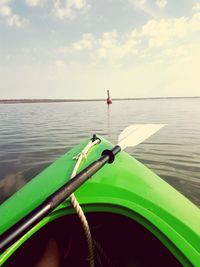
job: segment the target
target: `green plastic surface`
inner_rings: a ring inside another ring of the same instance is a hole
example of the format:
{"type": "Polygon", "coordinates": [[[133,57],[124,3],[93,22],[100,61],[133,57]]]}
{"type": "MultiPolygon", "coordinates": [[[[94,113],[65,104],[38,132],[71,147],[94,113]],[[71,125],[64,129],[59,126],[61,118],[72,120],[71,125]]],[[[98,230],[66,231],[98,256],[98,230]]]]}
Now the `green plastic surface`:
{"type": "MultiPolygon", "coordinates": [[[[177,258],[184,266],[200,266],[200,210],[192,203],[159,177],[131,156],[124,152],[120,152],[112,164],[107,164],[90,179],[76,191],[76,196],[86,212],[108,212],[121,214],[129,217],[143,225],[157,237],[177,258]]],[[[77,146],[55,162],[0,206],[0,235],[38,205],[52,193],[54,192],[68,180],[76,162],[73,158],[76,155],[84,148],[88,141],[88,140],[77,146]]],[[[57,218],[74,212],[68,200],[65,200],[58,208],[29,231],[5,252],[0,257],[0,265],[4,263],[14,252],[17,248],[42,227],[49,222],[57,218]]],[[[82,162],[81,170],[90,164],[90,163],[99,158],[103,150],[112,147],[110,143],[101,138],[102,142],[91,149],[87,158],[82,162]]]]}

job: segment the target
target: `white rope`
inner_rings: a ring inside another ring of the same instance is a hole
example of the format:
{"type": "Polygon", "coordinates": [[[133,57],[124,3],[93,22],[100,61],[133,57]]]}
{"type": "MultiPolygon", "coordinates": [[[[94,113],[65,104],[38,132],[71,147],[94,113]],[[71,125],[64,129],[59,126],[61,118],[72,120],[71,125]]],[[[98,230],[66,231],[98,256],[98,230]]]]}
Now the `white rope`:
{"type": "MultiPolygon", "coordinates": [[[[84,213],[78,201],[73,193],[69,197],[72,204],[72,205],[76,211],[81,222],[83,227],[87,242],[88,246],[89,255],[89,259],[90,267],[94,267],[94,249],[93,242],[89,226],[88,222],[84,213]]],[[[82,152],[75,157],[73,158],[77,160],[77,162],[72,173],[71,178],[73,178],[76,174],[80,165],[81,161],[85,158],[86,158],[88,152],[91,148],[93,146],[98,143],[99,143],[99,139],[98,139],[93,142],[94,141],[90,141],[82,151],[82,152]]]]}

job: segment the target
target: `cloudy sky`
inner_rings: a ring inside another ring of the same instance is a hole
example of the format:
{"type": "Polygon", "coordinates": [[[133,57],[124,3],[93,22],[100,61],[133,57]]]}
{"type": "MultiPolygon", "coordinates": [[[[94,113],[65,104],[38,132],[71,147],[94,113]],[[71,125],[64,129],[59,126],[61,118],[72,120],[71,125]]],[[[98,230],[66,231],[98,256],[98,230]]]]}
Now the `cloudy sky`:
{"type": "Polygon", "coordinates": [[[171,0],[0,0],[0,99],[4,98],[104,98],[107,88],[111,91],[113,97],[148,97],[171,96],[200,96],[200,1],[188,0],[175,1],[171,0]]]}

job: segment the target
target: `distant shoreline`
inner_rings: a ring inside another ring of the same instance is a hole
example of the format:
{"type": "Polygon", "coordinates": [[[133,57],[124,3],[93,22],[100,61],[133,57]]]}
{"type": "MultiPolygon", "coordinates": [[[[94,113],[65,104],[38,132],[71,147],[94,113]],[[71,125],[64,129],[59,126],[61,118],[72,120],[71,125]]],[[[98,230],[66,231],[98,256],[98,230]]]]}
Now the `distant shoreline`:
{"type": "MultiPolygon", "coordinates": [[[[91,102],[102,101],[106,101],[106,97],[105,99],[0,99],[0,104],[12,104],[31,103],[56,103],[73,102],[91,102]]],[[[163,97],[141,98],[113,98],[113,101],[121,101],[138,100],[144,100],[163,99],[177,99],[200,98],[200,96],[194,96],[190,97],[163,97]]]]}

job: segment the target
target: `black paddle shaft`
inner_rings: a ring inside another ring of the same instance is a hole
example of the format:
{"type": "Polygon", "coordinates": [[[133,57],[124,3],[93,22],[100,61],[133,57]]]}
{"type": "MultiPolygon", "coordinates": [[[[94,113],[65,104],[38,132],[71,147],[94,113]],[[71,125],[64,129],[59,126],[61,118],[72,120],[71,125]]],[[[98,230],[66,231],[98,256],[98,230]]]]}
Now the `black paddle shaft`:
{"type": "Polygon", "coordinates": [[[18,240],[25,232],[29,230],[52,211],[86,181],[101,168],[107,163],[111,163],[114,161],[115,155],[121,151],[121,147],[117,145],[111,150],[104,150],[101,157],[97,160],[92,163],[73,178],[60,188],[54,193],[50,196],[40,205],[27,215],[18,222],[4,233],[0,237],[0,252],[3,252],[7,248],[14,242],[18,240]]]}

